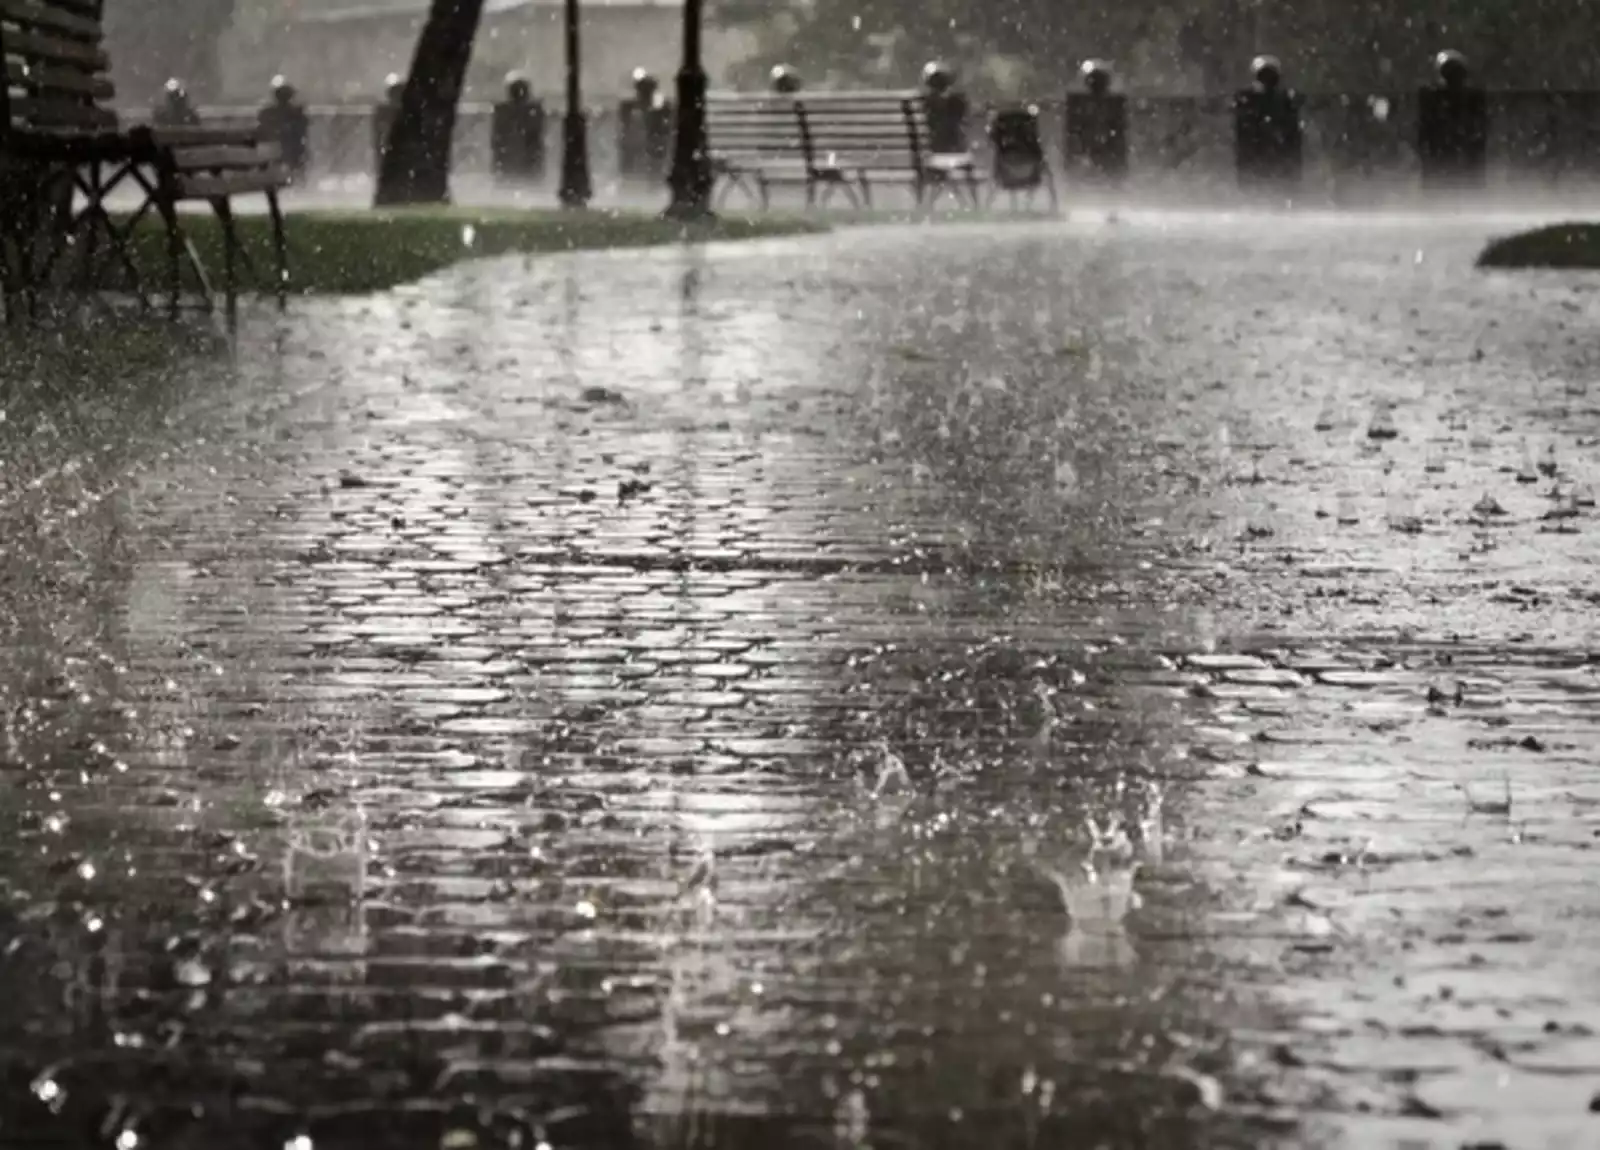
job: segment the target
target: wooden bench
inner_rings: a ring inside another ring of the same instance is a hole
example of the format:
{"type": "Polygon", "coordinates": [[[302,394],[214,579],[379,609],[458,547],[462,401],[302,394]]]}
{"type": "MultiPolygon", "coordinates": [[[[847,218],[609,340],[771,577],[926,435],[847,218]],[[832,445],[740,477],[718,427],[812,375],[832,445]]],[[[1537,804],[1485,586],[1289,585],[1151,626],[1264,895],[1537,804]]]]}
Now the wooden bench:
{"type": "Polygon", "coordinates": [[[0,54],[7,82],[0,94],[0,190],[6,195],[0,265],[8,299],[18,288],[31,297],[49,282],[63,255],[77,250],[85,284],[96,282],[99,241],[105,239],[132,292],[145,299],[129,242],[133,228],[153,210],[164,220],[170,309],[176,314],[182,294],[185,257],[210,303],[211,283],[183,228],[178,206],[187,201],[205,201],[223,226],[226,299],[231,310],[237,297],[237,265],[244,256],[233,214],[232,196],[265,193],[273,224],[277,276],[274,287],[282,303],[287,296],[286,245],[277,194],[289,178],[272,148],[259,143],[257,128],[121,128],[116,113],[106,104],[115,94],[103,45],[102,0],[0,0],[0,54]],[[118,223],[105,208],[109,194],[129,180],[141,187],[144,198],[130,220],[118,223]]]}
{"type": "Polygon", "coordinates": [[[713,170],[722,187],[717,197],[720,205],[737,190],[766,208],[773,186],[802,186],[808,206],[825,205],[837,191],[854,207],[872,207],[873,188],[886,184],[909,184],[918,206],[930,204],[946,192],[976,207],[981,176],[975,158],[967,153],[948,155],[934,153],[930,147],[926,109],[920,93],[913,91],[808,92],[798,95],[713,92],[707,98],[707,124],[713,170]]]}
{"type": "MultiPolygon", "coordinates": [[[[72,235],[74,172],[82,166],[119,160],[127,155],[128,141],[116,130],[116,116],[100,104],[113,93],[105,74],[109,63],[102,49],[96,0],[0,0],[0,67],[5,81],[0,93],[0,269],[7,306],[19,291],[29,295],[72,235]]],[[[103,211],[86,215],[91,222],[103,216],[103,211]]]]}

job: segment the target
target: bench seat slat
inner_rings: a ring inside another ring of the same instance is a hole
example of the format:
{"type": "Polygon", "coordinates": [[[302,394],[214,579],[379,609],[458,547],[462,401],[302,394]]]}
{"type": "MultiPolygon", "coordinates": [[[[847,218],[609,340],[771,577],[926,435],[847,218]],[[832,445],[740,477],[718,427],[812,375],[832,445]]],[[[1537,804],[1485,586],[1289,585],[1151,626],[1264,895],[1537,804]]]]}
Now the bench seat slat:
{"type": "Polygon", "coordinates": [[[288,172],[277,164],[259,169],[212,175],[179,175],[176,192],[182,199],[212,199],[244,194],[277,190],[288,183],[288,172]]]}

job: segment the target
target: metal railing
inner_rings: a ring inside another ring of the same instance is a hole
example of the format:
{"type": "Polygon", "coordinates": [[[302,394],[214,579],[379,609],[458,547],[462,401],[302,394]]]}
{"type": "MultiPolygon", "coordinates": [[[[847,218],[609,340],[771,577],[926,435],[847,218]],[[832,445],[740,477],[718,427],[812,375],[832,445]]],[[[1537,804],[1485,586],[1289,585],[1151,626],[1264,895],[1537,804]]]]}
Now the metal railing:
{"type": "MultiPolygon", "coordinates": [[[[1600,91],[1500,91],[1490,93],[1489,186],[1588,186],[1600,180],[1600,91]]],[[[1417,98],[1415,93],[1366,93],[1306,95],[1303,108],[1307,191],[1339,189],[1366,180],[1404,183],[1416,175],[1417,98]]],[[[1128,96],[1129,184],[1231,183],[1233,175],[1232,101],[1228,96],[1128,96]]],[[[371,177],[374,170],[371,106],[317,105],[309,107],[312,181],[371,177]]],[[[466,103],[458,111],[453,160],[456,173],[467,177],[489,175],[491,104],[466,103]]],[[[614,106],[591,108],[589,121],[591,166],[598,184],[618,179],[618,111],[614,106]]],[[[1046,144],[1057,162],[1063,133],[1064,101],[1038,101],[1046,144]]],[[[547,183],[554,184],[560,160],[560,109],[547,101],[546,131],[547,183]]],[[[200,109],[207,123],[255,119],[256,107],[215,106],[200,109]]],[[[978,153],[984,153],[986,110],[977,109],[969,127],[969,137],[978,153]]],[[[130,123],[148,116],[135,111],[124,117],[130,123]]]]}

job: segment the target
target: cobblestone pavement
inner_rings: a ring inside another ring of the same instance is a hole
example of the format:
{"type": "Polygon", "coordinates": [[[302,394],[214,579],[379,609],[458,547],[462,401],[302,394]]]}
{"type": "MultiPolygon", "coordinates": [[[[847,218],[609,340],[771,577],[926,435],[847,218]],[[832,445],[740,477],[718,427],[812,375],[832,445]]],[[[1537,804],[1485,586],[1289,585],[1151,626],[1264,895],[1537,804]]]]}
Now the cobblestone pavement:
{"type": "Polygon", "coordinates": [[[1600,832],[1596,510],[1600,292],[1583,278],[1472,273],[1482,222],[1137,216],[1057,225],[885,230],[748,246],[478,263],[389,295],[247,317],[234,356],[188,363],[168,393],[70,420],[14,404],[2,483],[5,772],[0,789],[0,1144],[19,1145],[1112,1147],[1594,1145],[1600,1129],[1600,905],[1589,877],[1600,832]]]}

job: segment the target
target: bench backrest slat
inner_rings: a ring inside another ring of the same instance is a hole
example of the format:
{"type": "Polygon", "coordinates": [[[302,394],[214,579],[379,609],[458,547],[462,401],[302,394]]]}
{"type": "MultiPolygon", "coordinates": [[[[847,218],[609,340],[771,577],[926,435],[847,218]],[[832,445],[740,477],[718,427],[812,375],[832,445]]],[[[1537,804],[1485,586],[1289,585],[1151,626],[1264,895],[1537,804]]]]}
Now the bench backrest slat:
{"type": "Polygon", "coordinates": [[[14,88],[28,88],[36,91],[74,93],[97,100],[105,100],[114,96],[115,90],[110,81],[102,76],[87,71],[43,65],[29,66],[17,60],[6,60],[5,69],[9,85],[14,88]]]}
{"type": "Polygon", "coordinates": [[[50,31],[89,43],[98,43],[102,37],[101,21],[93,15],[85,15],[77,7],[60,0],[0,0],[0,20],[27,29],[50,31]]]}
{"type": "Polygon", "coordinates": [[[115,111],[83,102],[37,97],[13,97],[10,101],[12,119],[32,127],[55,128],[93,129],[114,127],[118,123],[115,111]]]}
{"type": "Polygon", "coordinates": [[[0,74],[5,82],[0,94],[0,136],[13,129],[54,134],[73,134],[116,126],[117,117],[107,104],[116,93],[108,75],[109,60],[102,46],[103,35],[99,0],[0,0],[0,74]]]}
{"type": "Polygon", "coordinates": [[[710,93],[707,102],[708,133],[714,153],[727,158],[765,158],[872,167],[887,170],[920,170],[927,157],[927,120],[921,95],[913,91],[810,92],[792,96],[710,93]]]}

